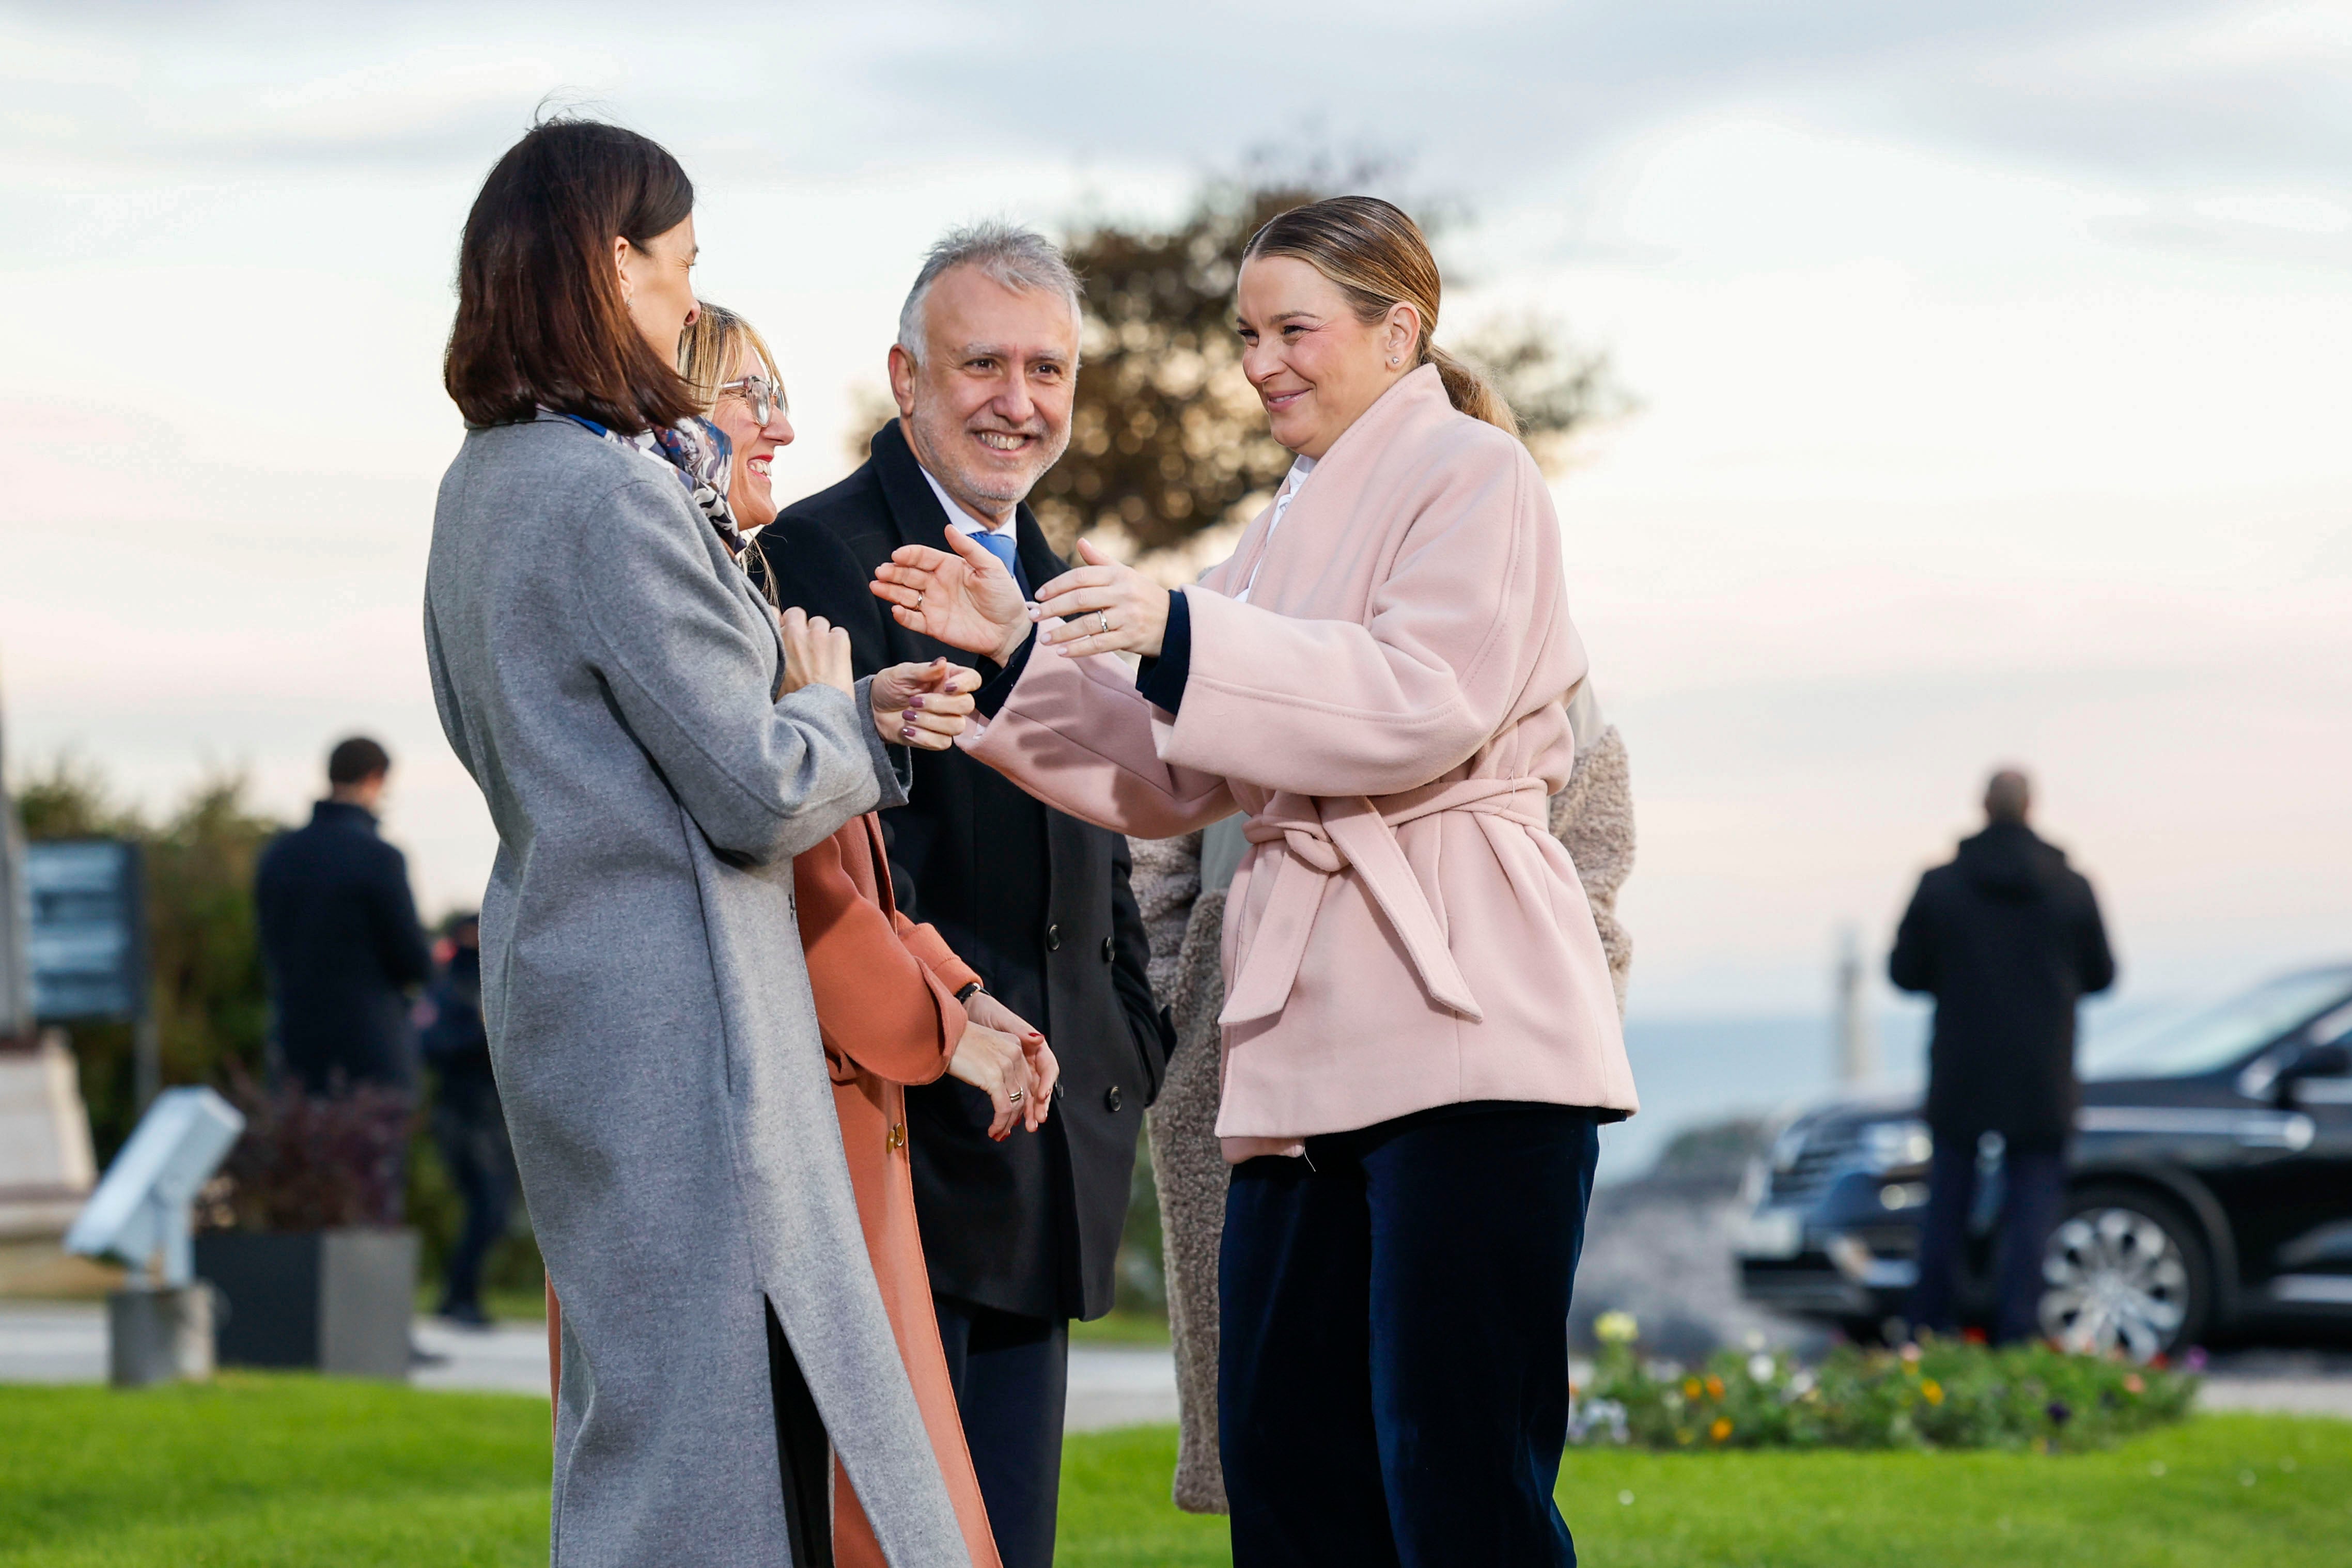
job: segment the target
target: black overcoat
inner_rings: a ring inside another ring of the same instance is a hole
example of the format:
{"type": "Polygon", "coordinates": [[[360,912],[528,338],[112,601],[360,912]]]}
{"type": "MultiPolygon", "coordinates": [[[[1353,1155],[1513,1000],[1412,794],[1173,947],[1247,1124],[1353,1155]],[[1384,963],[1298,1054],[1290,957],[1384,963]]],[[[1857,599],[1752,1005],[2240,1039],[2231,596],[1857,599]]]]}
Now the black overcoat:
{"type": "MultiPolygon", "coordinates": [[[[1046,1033],[1062,1068],[1058,1103],[1042,1134],[990,1142],[987,1096],[952,1079],[908,1090],[906,1103],[919,1220],[935,1292],[1037,1318],[1098,1316],[1108,1311],[1143,1110],[1157,1092],[1174,1039],[1147,980],[1148,942],[1129,884],[1129,853],[1124,838],[1045,806],[962,752],[917,752],[908,804],[883,813],[898,904],[912,920],[931,923],[1006,1005],[1046,1033]]],[[[894,420],[874,437],[869,461],[838,485],[793,505],[757,536],[782,604],[820,614],[850,631],[858,673],[942,656],[993,674],[993,664],[899,627],[868,589],[874,569],[908,543],[945,548],[946,514],[894,420]]],[[[1024,505],[1017,520],[1021,566],[1033,589],[1065,570],[1024,505]]]]}
{"type": "Polygon", "coordinates": [[[407,990],[432,977],[430,950],[415,913],[403,854],[378,836],[376,817],[355,803],[318,801],[310,823],[278,835],[265,850],[257,864],[255,893],[261,946],[271,993],[273,1040],[279,1067],[310,1093],[327,1093],[339,1084],[410,1087],[415,1078],[407,990]]]}
{"type": "Polygon", "coordinates": [[[1992,1131],[2017,1145],[2047,1146],[2063,1142],[2071,1130],[2079,1096],[2074,1070],[2076,1006],[2081,996],[2106,989],[2116,974],[2090,883],[2068,865],[2064,854],[2021,823],[1997,823],[1960,843],[1955,861],[1926,872],[1900,927],[1888,968],[1896,987],[1937,998],[1926,1117],[1937,1138],[1972,1140],[1992,1131]]]}

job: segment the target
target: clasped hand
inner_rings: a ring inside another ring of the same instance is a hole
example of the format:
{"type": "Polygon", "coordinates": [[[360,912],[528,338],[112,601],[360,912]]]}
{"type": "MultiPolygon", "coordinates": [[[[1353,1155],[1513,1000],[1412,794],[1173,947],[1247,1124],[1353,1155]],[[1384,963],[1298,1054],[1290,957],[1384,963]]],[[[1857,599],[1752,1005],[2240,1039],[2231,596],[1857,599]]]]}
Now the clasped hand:
{"type": "MultiPolygon", "coordinates": [[[[977,672],[940,657],[925,664],[900,664],[878,672],[870,685],[869,716],[879,737],[887,743],[933,750],[947,750],[965,727],[981,679],[977,672]]],[[[812,685],[825,685],[854,695],[854,668],[848,632],[796,607],[782,611],[778,624],[785,653],[783,689],[788,694],[812,685]]]]}
{"type": "Polygon", "coordinates": [[[998,559],[961,530],[950,528],[946,535],[950,550],[920,546],[902,546],[876,573],[870,591],[889,604],[899,625],[1007,664],[1035,627],[1045,643],[1068,656],[1129,652],[1148,657],[1159,655],[1169,612],[1169,591],[1084,540],[1077,545],[1084,564],[1045,583],[1034,604],[1024,602],[1013,577],[998,559]]]}
{"type": "Polygon", "coordinates": [[[949,1063],[948,1074],[989,1094],[993,1113],[989,1136],[1001,1142],[1018,1125],[1034,1133],[1048,1118],[1059,1065],[1044,1036],[992,996],[980,990],[964,1003],[968,1022],[949,1063]]]}

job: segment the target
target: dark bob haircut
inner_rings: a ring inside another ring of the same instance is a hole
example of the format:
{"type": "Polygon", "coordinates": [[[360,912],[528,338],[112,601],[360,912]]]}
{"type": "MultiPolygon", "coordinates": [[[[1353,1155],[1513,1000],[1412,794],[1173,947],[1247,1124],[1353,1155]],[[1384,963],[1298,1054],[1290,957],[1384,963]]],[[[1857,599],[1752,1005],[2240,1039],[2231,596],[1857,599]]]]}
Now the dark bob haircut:
{"type": "Polygon", "coordinates": [[[616,237],[641,248],[686,220],[693,210],[693,185],[677,162],[655,141],[625,129],[589,120],[559,118],[537,124],[494,166],[467,216],[458,258],[458,306],[445,359],[445,386],[470,426],[530,421],[540,404],[626,432],[673,424],[699,410],[671,360],[648,345],[628,315],[612,254],[616,237]]]}

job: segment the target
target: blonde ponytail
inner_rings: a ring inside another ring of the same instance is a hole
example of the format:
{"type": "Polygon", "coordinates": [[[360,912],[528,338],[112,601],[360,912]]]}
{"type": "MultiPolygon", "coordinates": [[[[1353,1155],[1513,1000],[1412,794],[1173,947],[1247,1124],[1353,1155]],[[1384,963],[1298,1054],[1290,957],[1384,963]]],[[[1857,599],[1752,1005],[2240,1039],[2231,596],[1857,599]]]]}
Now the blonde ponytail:
{"type": "Polygon", "coordinates": [[[1376,323],[1399,303],[1412,307],[1421,323],[1416,363],[1434,365],[1454,409],[1518,436],[1521,427],[1508,403],[1481,371],[1433,343],[1442,288],[1438,269],[1423,235],[1412,217],[1389,202],[1372,197],[1342,195],[1292,209],[1266,222],[1251,239],[1243,257],[1286,256],[1307,262],[1345,292],[1361,322],[1376,323]]]}
{"type": "Polygon", "coordinates": [[[1422,362],[1435,365],[1451,402],[1460,412],[1500,428],[1517,437],[1522,434],[1518,419],[1507,401],[1478,367],[1424,340],[1422,362]]]}

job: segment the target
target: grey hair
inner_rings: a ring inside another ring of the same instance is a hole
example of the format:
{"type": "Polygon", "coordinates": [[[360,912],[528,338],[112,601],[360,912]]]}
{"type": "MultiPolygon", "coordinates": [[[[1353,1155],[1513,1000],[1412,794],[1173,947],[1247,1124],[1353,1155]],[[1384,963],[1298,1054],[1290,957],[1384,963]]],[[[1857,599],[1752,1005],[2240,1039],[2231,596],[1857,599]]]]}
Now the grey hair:
{"type": "Polygon", "coordinates": [[[1068,300],[1075,319],[1080,316],[1083,285],[1056,246],[1033,230],[1001,221],[986,221],[952,229],[932,246],[899,313],[898,345],[919,363],[924,351],[923,306],[933,285],[949,269],[971,265],[1006,288],[1020,290],[1051,288],[1068,300]]]}

